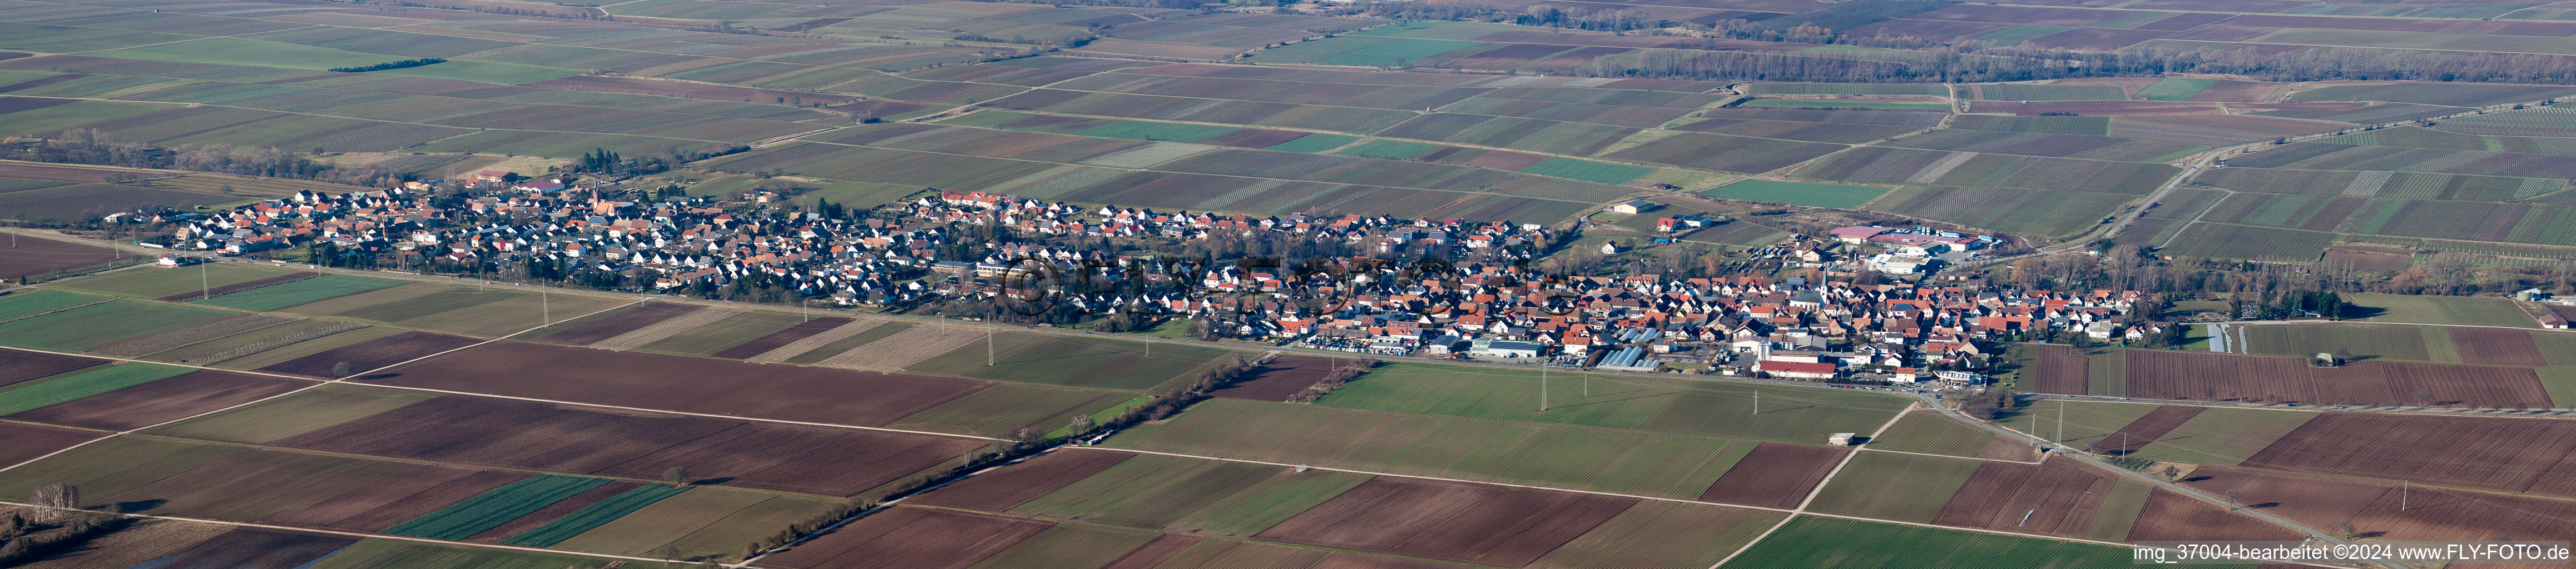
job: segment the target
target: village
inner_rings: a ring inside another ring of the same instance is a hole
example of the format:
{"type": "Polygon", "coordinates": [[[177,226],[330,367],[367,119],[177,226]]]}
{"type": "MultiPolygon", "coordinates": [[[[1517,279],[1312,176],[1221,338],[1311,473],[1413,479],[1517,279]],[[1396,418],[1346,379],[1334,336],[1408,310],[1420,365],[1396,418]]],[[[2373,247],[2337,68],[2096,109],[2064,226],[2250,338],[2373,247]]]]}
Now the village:
{"type": "MultiPolygon", "coordinates": [[[[441,180],[339,195],[301,193],[215,214],[176,213],[127,217],[176,227],[152,246],[235,255],[299,253],[306,262],[371,267],[385,257],[427,271],[479,274],[516,267],[555,267],[556,278],[606,288],[712,297],[727,289],[793,291],[755,301],[813,300],[885,311],[977,301],[992,306],[984,316],[1057,327],[1099,319],[1190,322],[1193,334],[1206,338],[1400,357],[1489,360],[1627,371],[1733,375],[1858,384],[1981,384],[1994,353],[1978,344],[2062,335],[2104,342],[2143,339],[2158,327],[2129,318],[2135,291],[2017,291],[1924,279],[1945,256],[1973,255],[1994,239],[1919,228],[1841,227],[1815,239],[1748,252],[1845,276],[1863,270],[1901,277],[1877,284],[1766,274],[1690,277],[1548,274],[1531,264],[1569,237],[1567,230],[1502,221],[1432,220],[1299,213],[1270,217],[1050,203],[990,193],[946,191],[848,216],[836,206],[792,207],[777,193],[749,192],[732,201],[663,193],[654,201],[615,200],[566,183],[487,171],[452,186],[441,180]]],[[[1659,219],[1662,226],[1711,223],[1711,219],[1659,219]]]]}

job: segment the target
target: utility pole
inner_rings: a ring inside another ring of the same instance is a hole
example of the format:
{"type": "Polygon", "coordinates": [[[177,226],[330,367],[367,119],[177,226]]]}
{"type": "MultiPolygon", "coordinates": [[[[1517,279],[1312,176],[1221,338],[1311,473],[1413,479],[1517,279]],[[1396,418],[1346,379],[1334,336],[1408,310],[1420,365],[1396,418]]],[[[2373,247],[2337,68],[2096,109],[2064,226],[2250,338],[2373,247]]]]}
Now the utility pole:
{"type": "Polygon", "coordinates": [[[1583,376],[1583,398],[1588,399],[1589,397],[1589,374],[1585,373],[1583,376]]]}
{"type": "Polygon", "coordinates": [[[1758,415],[1759,409],[1759,392],[1757,388],[1753,393],[1753,405],[1752,410],[1748,415],[1749,417],[1758,415]]]}
{"type": "Polygon", "coordinates": [[[1549,370],[1543,365],[1542,370],[1542,379],[1541,402],[1539,409],[1542,413],[1549,409],[1547,400],[1548,382],[1548,374],[1549,370]]]}
{"type": "Polygon", "coordinates": [[[2066,402],[2062,399],[2057,401],[2060,405],[2057,405],[2058,410],[2057,433],[2056,440],[2062,443],[2066,439],[2063,435],[2064,419],[2064,413],[2065,409],[2064,404],[2066,402]]]}
{"type": "Polygon", "coordinates": [[[988,353],[988,367],[995,365],[995,353],[993,339],[994,330],[988,327],[987,343],[988,353]]]}
{"type": "Polygon", "coordinates": [[[207,271],[206,263],[200,263],[201,271],[201,300],[206,300],[210,299],[210,286],[207,271]]]}
{"type": "Polygon", "coordinates": [[[2411,481],[2403,481],[2401,493],[2401,512],[2407,511],[2408,507],[2408,499],[2411,494],[2411,481]]]}
{"type": "Polygon", "coordinates": [[[551,325],[550,308],[550,293],[541,287],[540,291],[541,295],[541,319],[544,325],[551,325]]]}

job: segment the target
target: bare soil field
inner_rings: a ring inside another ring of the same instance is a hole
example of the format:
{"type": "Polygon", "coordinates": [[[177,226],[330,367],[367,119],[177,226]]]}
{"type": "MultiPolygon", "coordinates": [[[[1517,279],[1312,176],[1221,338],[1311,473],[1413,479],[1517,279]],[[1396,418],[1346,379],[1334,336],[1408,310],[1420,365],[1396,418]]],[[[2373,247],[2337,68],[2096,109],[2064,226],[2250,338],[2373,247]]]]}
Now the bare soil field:
{"type": "Polygon", "coordinates": [[[2159,407],[2097,442],[2092,452],[2119,455],[2130,454],[2156,441],[2201,413],[2206,407],[2183,405],[2168,405],[2159,407]]]}
{"type": "Polygon", "coordinates": [[[108,433],[74,430],[14,423],[0,423],[0,440],[7,440],[10,444],[0,445],[0,467],[6,467],[30,460],[79,444],[106,436],[108,433]]]}
{"type": "Polygon", "coordinates": [[[2576,451],[2576,422],[2560,420],[2377,414],[2326,413],[2309,421],[2244,462],[2242,466],[2517,491],[2576,496],[2576,469],[2567,468],[2571,451],[2576,451]]]}
{"type": "Polygon", "coordinates": [[[1106,469],[1135,455],[1118,452],[1085,451],[1066,449],[1052,452],[975,475],[907,500],[911,503],[993,511],[1006,511],[1106,469]]]}
{"type": "Polygon", "coordinates": [[[271,377],[209,370],[200,370],[11,415],[9,419],[118,431],[135,429],[235,406],[312,385],[308,382],[271,377]]]}
{"type": "Polygon", "coordinates": [[[784,330],[778,331],[712,354],[716,357],[735,359],[745,359],[764,354],[790,344],[840,327],[853,322],[854,318],[838,317],[827,317],[799,323],[784,330]]]}
{"type": "Polygon", "coordinates": [[[2214,103],[2147,101],[2001,101],[1977,100],[1969,103],[1969,111],[1981,113],[2011,113],[2022,116],[2037,116],[2049,113],[2070,113],[2077,116],[2162,115],[2185,114],[2222,114],[2224,110],[2214,103]]]}
{"type": "Polygon", "coordinates": [[[2126,539],[2131,542],[2146,541],[2219,540],[2263,540],[2296,541],[2306,537],[2300,533],[2222,508],[2217,505],[2162,488],[2153,488],[2126,539]]]}
{"type": "Polygon", "coordinates": [[[2018,376],[2029,381],[2030,390],[2042,393],[2087,394],[2089,358],[2086,352],[2079,351],[2070,346],[2055,344],[2024,345],[2031,357],[2018,376]]]}
{"type": "Polygon", "coordinates": [[[162,297],[156,300],[168,302],[182,302],[207,298],[278,284],[303,280],[320,276],[320,273],[310,272],[295,272],[289,274],[215,287],[199,291],[162,297]]]}
{"type": "Polygon", "coordinates": [[[0,348],[0,386],[5,386],[28,380],[37,379],[104,364],[110,363],[110,360],[47,353],[14,349],[0,348]]]}
{"type": "MultiPolygon", "coordinates": [[[[110,174],[165,175],[178,175],[184,172],[83,165],[41,163],[0,160],[0,177],[91,183],[106,182],[110,174]]],[[[89,77],[82,74],[67,74],[50,77],[43,80],[13,84],[8,87],[22,89],[36,86],[40,83],[51,83],[53,79],[67,80],[89,77]]]]}
{"type": "Polygon", "coordinates": [[[538,403],[450,395],[276,441],[278,445],[322,450],[652,479],[673,466],[689,469],[696,477],[727,485],[850,496],[984,446],[977,440],[845,429],[810,428],[699,417],[610,413],[538,403]]]}
{"type": "Polygon", "coordinates": [[[2487,365],[2540,367],[2550,365],[2527,331],[2511,329],[2470,327],[2448,327],[2448,333],[2463,363],[2487,365]]]}
{"type": "Polygon", "coordinates": [[[0,247],[0,279],[16,279],[102,265],[114,262],[119,256],[112,250],[100,246],[32,237],[19,236],[14,247],[0,247]]]}
{"type": "Polygon", "coordinates": [[[856,96],[751,88],[668,80],[624,77],[575,76],[524,84],[520,86],[550,89],[641,94],[683,98],[761,103],[774,103],[783,99],[795,105],[834,104],[855,100],[856,96]]]}
{"type": "Polygon", "coordinates": [[[2095,514],[2111,492],[2115,475],[2069,460],[2057,460],[2038,465],[1986,461],[1935,517],[1937,524],[2025,533],[2079,536],[2090,534],[2097,520],[2095,514]]]}
{"type": "Polygon", "coordinates": [[[2174,115],[2127,115],[2113,118],[2110,136],[2209,145],[2225,145],[2334,130],[2343,125],[2313,121],[2240,115],[2178,114],[2174,115]]]}
{"type": "Polygon", "coordinates": [[[523,478],[526,474],[424,465],[412,470],[375,480],[364,486],[337,494],[309,508],[286,513],[271,521],[281,524],[370,532],[375,532],[426,514],[523,478]]]}
{"type": "Polygon", "coordinates": [[[1336,362],[1321,356],[1283,355],[1261,365],[1259,373],[1249,379],[1210,393],[1213,396],[1276,402],[1282,401],[1304,390],[1332,372],[1335,366],[1346,367],[1357,366],[1356,362],[1336,362]]]}
{"type": "Polygon", "coordinates": [[[2505,495],[2292,474],[2242,468],[2202,467],[2185,482],[2196,489],[2217,494],[2235,491],[2242,502],[2313,527],[2335,528],[2349,521],[2359,532],[2397,540],[2488,540],[2503,535],[2529,540],[2576,540],[2576,526],[2565,521],[2576,517],[2576,501],[2526,496],[2505,495]]]}
{"type": "Polygon", "coordinates": [[[1254,536],[1261,539],[1499,565],[1522,566],[1604,522],[1635,503],[1633,499],[1495,486],[1378,476],[1254,536]]]}
{"type": "Polygon", "coordinates": [[[1794,509],[1825,476],[1851,451],[1847,449],[1763,442],[1726,472],[1700,497],[1701,501],[1794,509]]]}
{"type": "Polygon", "coordinates": [[[883,324],[882,320],[852,320],[835,328],[802,338],[766,352],[745,358],[750,363],[783,363],[797,356],[819,349],[828,344],[860,334],[883,324]]]}
{"type": "Polygon", "coordinates": [[[589,347],[614,350],[631,350],[701,326],[710,324],[745,311],[734,309],[701,307],[702,309],[642,326],[610,338],[591,343],[589,347]]]}
{"type": "Polygon", "coordinates": [[[818,365],[865,371],[888,373],[899,371],[919,362],[947,353],[981,336],[974,327],[926,325],[915,327],[902,334],[885,338],[856,347],[844,353],[821,360],[818,365]]]}
{"type": "Polygon", "coordinates": [[[416,331],[411,331],[329,350],[262,368],[258,371],[331,379],[341,376],[336,370],[342,362],[348,364],[349,373],[355,374],[470,345],[482,340],[468,337],[416,331]]]}
{"type": "Polygon", "coordinates": [[[1053,522],[925,508],[897,507],[863,517],[790,549],[762,559],[762,565],[798,569],[854,567],[901,567],[915,569],[965,569],[1052,526],[1053,522]]]}
{"type": "Polygon", "coordinates": [[[789,365],[757,364],[705,358],[603,350],[503,341],[488,344],[390,369],[374,383],[619,406],[838,424],[880,426],[992,385],[988,381],[858,372],[789,365]]]}
{"type": "Polygon", "coordinates": [[[2126,352],[2126,394],[2137,398],[2350,405],[2420,405],[2478,407],[2551,407],[2550,399],[2530,368],[2365,360],[2331,368],[2311,367],[2306,359],[2180,351],[2132,350],[2126,352]]]}
{"type": "Polygon", "coordinates": [[[618,311],[543,337],[537,341],[573,345],[591,345],[667,320],[703,310],[703,305],[649,302],[624,310],[618,311]]]}

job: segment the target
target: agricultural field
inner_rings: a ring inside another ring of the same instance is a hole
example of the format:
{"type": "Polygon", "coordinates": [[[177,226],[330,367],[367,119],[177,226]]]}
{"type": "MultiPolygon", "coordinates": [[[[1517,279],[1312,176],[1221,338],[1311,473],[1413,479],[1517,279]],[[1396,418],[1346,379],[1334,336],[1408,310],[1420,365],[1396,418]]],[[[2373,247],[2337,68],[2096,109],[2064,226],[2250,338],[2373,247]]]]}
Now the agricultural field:
{"type": "Polygon", "coordinates": [[[1714,198],[1744,200],[1847,209],[1860,207],[1888,192],[1887,188],[1876,186],[1795,182],[1755,179],[1745,179],[1707,190],[1700,194],[1714,198]]]}
{"type": "Polygon", "coordinates": [[[1553,408],[1539,412],[1536,399],[1541,377],[1531,372],[1478,369],[1474,371],[1426,364],[1399,363],[1376,368],[1322,399],[1317,405],[1345,408],[1668,432],[1813,444],[1836,432],[1868,432],[1889,421],[1909,403],[1900,397],[1843,390],[1772,388],[1762,395],[1766,409],[1755,408],[1754,387],[1735,384],[1646,379],[1625,375],[1558,373],[1546,383],[1553,408]]]}

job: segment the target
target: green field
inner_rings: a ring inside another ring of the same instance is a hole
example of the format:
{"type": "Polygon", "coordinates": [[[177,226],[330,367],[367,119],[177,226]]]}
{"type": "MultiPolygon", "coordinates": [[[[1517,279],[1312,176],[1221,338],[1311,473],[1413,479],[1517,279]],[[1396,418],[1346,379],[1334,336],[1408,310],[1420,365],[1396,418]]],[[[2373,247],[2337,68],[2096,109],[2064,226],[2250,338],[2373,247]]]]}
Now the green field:
{"type": "Polygon", "coordinates": [[[234,263],[211,263],[179,268],[144,267],[51,283],[46,286],[145,298],[159,298],[199,291],[206,287],[218,287],[289,274],[289,270],[234,263]]]}
{"type": "Polygon", "coordinates": [[[356,385],[332,384],[246,406],[150,429],[153,434],[214,440],[264,443],[335,425],[433,398],[435,394],[356,385]]]}
{"type": "Polygon", "coordinates": [[[380,533],[450,540],[461,540],[535,512],[564,499],[608,483],[609,479],[541,474],[528,477],[420,517],[384,529],[380,533]]]}
{"type": "Polygon", "coordinates": [[[208,299],[190,301],[190,303],[255,311],[270,311],[335,297],[404,285],[408,281],[339,275],[324,275],[317,277],[245,290],[208,299]]]}
{"type": "Polygon", "coordinates": [[[1672,432],[1820,445],[1834,432],[1874,432],[1911,403],[1903,397],[1861,391],[1643,378],[1625,375],[1551,374],[1547,380],[1551,409],[1537,411],[1540,372],[1397,362],[1379,367],[1322,399],[1318,405],[1357,409],[1672,432]],[[1762,407],[1755,413],[1754,394],[1759,391],[1762,407]]]}
{"type": "Polygon", "coordinates": [[[198,444],[131,437],[114,437],[79,447],[0,473],[0,498],[20,500],[35,488],[57,483],[73,484],[82,491],[85,505],[96,505],[101,499],[141,487],[228,457],[252,451],[248,448],[198,444]]]}
{"type": "Polygon", "coordinates": [[[1889,520],[1931,523],[1951,498],[1986,461],[1884,452],[1860,452],[1830,481],[1809,506],[1812,511],[1889,520]]]}
{"type": "Polygon", "coordinates": [[[1012,509],[1015,514],[1077,519],[1142,528],[1170,527],[1230,535],[1251,535],[1329,499],[1370,478],[1366,475],[1334,472],[1296,472],[1280,466],[1142,454],[1122,461],[1110,468],[1012,509]]]}
{"type": "MultiPolygon", "coordinates": [[[[661,500],[550,546],[556,549],[618,555],[642,555],[701,531],[743,535],[737,542],[763,537],[791,520],[778,521],[776,525],[742,523],[733,517],[773,501],[783,505],[804,504],[818,511],[827,506],[819,501],[800,500],[767,493],[701,485],[661,500]]],[[[690,556],[739,553],[739,544],[729,544],[719,548],[679,551],[681,555],[690,556]]]]}
{"type": "Polygon", "coordinates": [[[2343,295],[2346,303],[2345,318],[2361,321],[2424,324],[2492,326],[2523,328],[2538,328],[2537,322],[2517,308],[2510,299],[2491,297],[2453,297],[2352,293],[2343,295]]]}
{"type": "Polygon", "coordinates": [[[997,363],[988,366],[986,348],[978,342],[909,366],[906,371],[984,379],[1114,389],[1145,390],[1195,371],[1216,360],[1237,354],[1229,350],[1164,344],[1153,346],[1151,356],[1147,356],[1141,343],[1129,340],[1049,334],[1002,332],[994,338],[997,363]]]}
{"type": "Polygon", "coordinates": [[[2151,460],[2200,464],[2235,465],[2257,453],[2317,415],[2312,412],[2214,407],[2205,410],[2155,442],[2139,449],[2132,456],[2151,460]]]}
{"type": "Polygon", "coordinates": [[[1869,448],[1893,451],[1934,454],[1962,457],[2025,461],[2034,458],[2026,450],[2003,456],[1986,456],[1990,446],[2000,435],[1952,419],[1936,411],[1923,410],[1908,413],[1879,437],[1871,439],[1868,443],[1869,448]]]}
{"type": "Polygon", "coordinates": [[[2356,357],[2449,363],[2462,363],[2446,329],[2441,327],[2391,324],[2326,323],[2308,324],[2287,323],[2243,326],[2245,345],[2240,353],[2301,357],[2347,350],[2356,357]]]}
{"type": "Polygon", "coordinates": [[[1655,168],[1554,157],[1549,157],[1541,162],[1519,171],[1525,173],[1574,179],[1609,184],[1625,184],[1655,172],[1655,168]]]}
{"type": "Polygon", "coordinates": [[[2217,80],[2209,79],[2168,78],[2159,81],[2139,90],[2136,98],[2145,100],[2166,101],[2186,101],[2215,84],[2217,80]]]}
{"type": "Polygon", "coordinates": [[[240,313],[129,299],[119,299],[0,323],[0,345],[59,351],[82,351],[239,315],[240,313]]]}
{"type": "Polygon", "coordinates": [[[1391,38],[1359,36],[1342,36],[1301,42],[1262,51],[1254,58],[1262,62],[1275,63],[1303,63],[1346,66],[1399,67],[1438,64],[1446,61],[1430,61],[1435,56],[1462,49],[1493,45],[1467,41],[1391,38]]]}
{"type": "Polygon", "coordinates": [[[907,416],[886,426],[898,428],[1002,438],[1018,427],[1035,424],[1042,429],[1060,427],[1074,412],[1089,413],[1131,398],[1129,393],[1113,391],[1011,383],[1002,383],[976,391],[965,396],[907,416]]]}
{"type": "Polygon", "coordinates": [[[1570,426],[1341,409],[1305,405],[1220,399],[1202,402],[1169,423],[1134,426],[1104,443],[1112,446],[1290,464],[1310,464],[1335,468],[1695,499],[1756,445],[1751,441],[1570,426]]]}
{"type": "Polygon", "coordinates": [[[13,385],[0,393],[0,415],[14,414],[196,371],[192,368],[154,364],[133,363],[95,368],[39,382],[26,382],[13,385]]]}
{"type": "Polygon", "coordinates": [[[1137,548],[1162,536],[1160,531],[1130,530],[1078,524],[1057,524],[967,569],[1010,569],[1040,567],[1102,567],[1118,560],[1137,548]]]}
{"type": "Polygon", "coordinates": [[[38,313],[62,309],[107,299],[108,297],[46,289],[33,289],[0,296],[0,318],[16,318],[38,313]]]}
{"type": "Polygon", "coordinates": [[[503,540],[503,544],[533,547],[549,547],[623,517],[658,502],[693,489],[693,487],[677,487],[664,484],[648,484],[618,494],[535,528],[503,540]]]}
{"type": "Polygon", "coordinates": [[[1888,524],[1835,518],[1799,517],[1726,563],[1725,568],[1827,567],[1846,569],[1921,569],[1944,568],[1977,569],[2110,569],[2134,567],[2129,548],[1937,528],[1888,524]]]}
{"type": "Polygon", "coordinates": [[[1886,187],[1751,179],[1748,178],[1704,191],[1702,195],[1715,198],[1745,200],[1846,209],[1856,208],[1873,200],[1889,191],[1886,187]]]}
{"type": "Polygon", "coordinates": [[[2007,427],[2072,448],[2088,448],[2102,438],[2118,431],[2154,409],[2156,405],[2089,402],[2072,402],[2062,399],[2032,400],[2015,413],[1999,422],[2007,427]]]}
{"type": "Polygon", "coordinates": [[[1786,514],[1770,511],[1665,501],[1641,501],[1608,521],[1542,556],[1527,567],[1540,569],[1650,568],[1663,567],[1704,568],[1749,544],[1754,538],[1778,523],[1786,514]]]}
{"type": "Polygon", "coordinates": [[[2576,369],[2553,367],[2553,368],[2536,368],[2539,378],[2555,407],[2562,408],[2576,407],[2576,369]]]}

